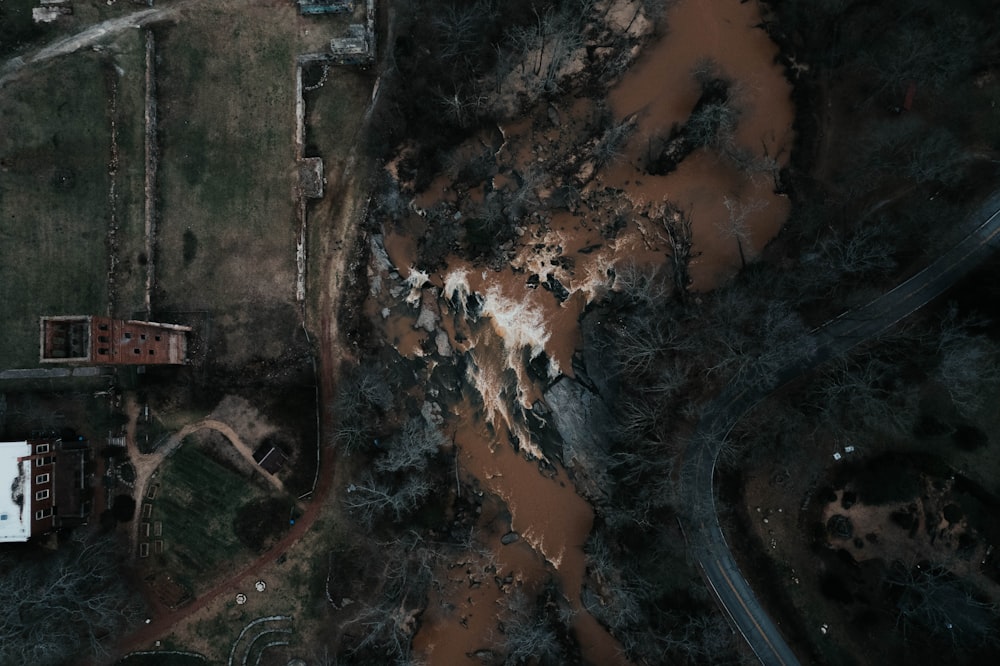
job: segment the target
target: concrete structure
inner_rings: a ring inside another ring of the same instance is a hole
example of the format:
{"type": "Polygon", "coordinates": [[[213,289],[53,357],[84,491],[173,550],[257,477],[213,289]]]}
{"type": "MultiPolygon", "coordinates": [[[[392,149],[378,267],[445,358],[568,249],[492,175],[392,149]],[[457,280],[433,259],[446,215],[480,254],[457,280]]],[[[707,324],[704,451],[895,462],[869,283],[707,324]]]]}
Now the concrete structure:
{"type": "Polygon", "coordinates": [[[333,61],[342,65],[358,65],[368,63],[371,59],[371,53],[369,47],[368,35],[364,25],[358,24],[352,24],[348,26],[347,36],[332,39],[330,43],[330,49],[333,61]]]}
{"type": "Polygon", "coordinates": [[[88,443],[83,440],[64,442],[56,437],[0,443],[0,542],[25,542],[30,538],[46,534],[60,527],[86,524],[90,512],[89,470],[91,455],[88,443]]]}
{"type": "Polygon", "coordinates": [[[364,24],[350,24],[347,28],[347,36],[331,39],[328,51],[316,53],[308,53],[297,56],[297,63],[301,66],[317,63],[329,64],[366,66],[374,62],[377,52],[376,11],[375,0],[366,0],[366,15],[364,24]]]}
{"type": "Polygon", "coordinates": [[[354,0],[296,0],[300,13],[304,15],[314,15],[334,13],[348,13],[353,11],[354,7],[354,0]]]}
{"type": "Polygon", "coordinates": [[[68,0],[40,0],[40,6],[32,9],[32,18],[35,23],[50,23],[55,21],[62,16],[70,15],[74,12],[68,0]]]}
{"type": "Polygon", "coordinates": [[[324,190],[325,182],[323,162],[321,158],[317,157],[305,157],[300,159],[298,163],[299,189],[301,195],[307,198],[320,199],[324,196],[324,190]]]}
{"type": "Polygon", "coordinates": [[[144,365],[183,364],[187,362],[187,335],[192,329],[187,326],[85,315],[42,317],[40,323],[40,362],[45,363],[54,363],[88,365],[144,365]]]}

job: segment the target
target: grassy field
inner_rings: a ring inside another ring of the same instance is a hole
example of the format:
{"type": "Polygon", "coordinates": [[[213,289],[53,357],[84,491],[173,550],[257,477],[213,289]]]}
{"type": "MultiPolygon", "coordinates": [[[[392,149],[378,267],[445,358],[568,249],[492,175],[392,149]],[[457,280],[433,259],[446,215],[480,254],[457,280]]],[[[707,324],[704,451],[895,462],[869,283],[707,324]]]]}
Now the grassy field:
{"type": "MultiPolygon", "coordinates": [[[[348,17],[300,17],[293,3],[279,6],[246,6],[238,13],[203,7],[185,12],[183,20],[158,34],[161,157],[155,303],[162,310],[208,310],[214,313],[213,358],[229,366],[240,366],[255,358],[279,358],[300,318],[295,298],[297,232],[295,187],[295,74],[297,54],[322,50],[330,37],[344,33],[348,17]]],[[[371,84],[361,75],[334,67],[323,89],[309,95],[309,139],[334,173],[341,166],[354,143],[371,84]]]]}
{"type": "MultiPolygon", "coordinates": [[[[259,7],[250,2],[234,12],[228,5],[187,9],[175,24],[157,27],[158,139],[160,152],[157,194],[154,313],[206,311],[213,313],[212,359],[236,367],[256,358],[278,359],[299,321],[294,295],[296,226],[294,186],[295,56],[322,48],[330,36],[344,32],[348,18],[300,18],[293,4],[259,7]]],[[[0,125],[19,129],[0,135],[0,312],[7,323],[0,368],[37,366],[37,317],[45,313],[112,313],[128,317],[142,310],[146,269],[144,226],[144,40],[141,31],[126,31],[98,53],[88,49],[37,67],[0,92],[0,125]],[[110,290],[106,274],[110,263],[107,233],[113,212],[117,225],[115,282],[110,290]],[[110,174],[113,118],[118,147],[117,170],[110,174]]],[[[325,87],[310,96],[310,141],[326,159],[335,180],[353,144],[370,85],[361,75],[335,68],[325,87]]],[[[86,4],[80,7],[92,21],[106,18],[104,8],[86,4]]],[[[47,42],[67,25],[35,35],[35,44],[47,42]]]]}
{"type": "Polygon", "coordinates": [[[236,14],[210,9],[193,10],[180,25],[163,31],[158,40],[161,151],[156,303],[169,310],[210,310],[216,313],[217,332],[223,336],[215,349],[234,365],[256,356],[275,357],[297,321],[293,307],[295,278],[294,196],[294,73],[296,16],[291,5],[286,8],[248,8],[236,14]],[[247,329],[255,329],[257,336],[246,336],[247,329]]]}
{"type": "Polygon", "coordinates": [[[116,134],[118,145],[118,162],[115,176],[117,239],[116,289],[114,296],[114,314],[129,318],[144,308],[146,269],[144,263],[145,243],[144,196],[145,169],[144,120],[145,88],[145,39],[141,31],[129,31],[121,35],[112,45],[114,61],[120,72],[115,99],[116,134]]]}
{"type": "Polygon", "coordinates": [[[212,459],[195,442],[188,440],[167,462],[160,476],[161,489],[153,504],[151,520],[162,522],[163,554],[151,556],[152,564],[163,568],[167,574],[196,592],[224,567],[229,571],[254,555],[240,543],[233,531],[233,521],[238,511],[245,503],[264,497],[264,492],[242,475],[212,459]]]}
{"type": "Polygon", "coordinates": [[[106,107],[106,85],[103,65],[97,54],[87,53],[67,61],[51,64],[0,91],[0,163],[0,306],[3,314],[5,343],[0,349],[0,368],[31,367],[38,364],[38,316],[45,314],[103,313],[107,307],[106,273],[108,265],[105,238],[108,222],[110,131],[106,107]]]}
{"type": "Polygon", "coordinates": [[[138,263],[142,239],[143,121],[142,115],[144,58],[139,33],[131,32],[122,35],[101,54],[90,51],[47,63],[0,90],[0,126],[12,129],[0,133],[0,313],[5,321],[4,344],[0,351],[0,368],[38,366],[38,317],[44,314],[104,314],[112,304],[114,313],[129,315],[142,303],[144,271],[138,263]],[[107,236],[112,214],[111,189],[112,117],[118,142],[118,162],[114,177],[116,196],[114,207],[118,240],[115,294],[108,290],[109,250],[107,236]]]}

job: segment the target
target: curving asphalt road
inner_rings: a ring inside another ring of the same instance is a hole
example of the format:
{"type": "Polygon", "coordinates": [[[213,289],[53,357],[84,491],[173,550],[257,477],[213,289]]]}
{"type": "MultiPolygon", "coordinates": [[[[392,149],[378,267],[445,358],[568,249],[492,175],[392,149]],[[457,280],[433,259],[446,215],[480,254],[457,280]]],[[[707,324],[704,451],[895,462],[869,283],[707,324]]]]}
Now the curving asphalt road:
{"type": "Polygon", "coordinates": [[[816,349],[812,355],[789,364],[771,385],[748,389],[731,386],[707,407],[688,443],[685,472],[685,498],[693,516],[689,522],[689,545],[717,602],[765,666],[791,666],[800,664],[774,621],[768,616],[739,570],[719,524],[714,499],[713,480],[716,461],[733,426],[751,409],[777,388],[823,362],[841,355],[857,345],[879,335],[945,291],[1000,247],[1000,190],[990,196],[968,219],[976,226],[960,241],[916,275],[864,306],[843,314],[811,332],[816,349]]]}

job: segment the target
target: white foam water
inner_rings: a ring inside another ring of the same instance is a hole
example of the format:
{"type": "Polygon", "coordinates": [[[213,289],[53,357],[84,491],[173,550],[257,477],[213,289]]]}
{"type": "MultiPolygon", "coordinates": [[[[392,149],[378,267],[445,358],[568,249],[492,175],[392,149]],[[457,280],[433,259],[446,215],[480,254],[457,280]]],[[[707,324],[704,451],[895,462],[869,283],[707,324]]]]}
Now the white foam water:
{"type": "MultiPolygon", "coordinates": [[[[469,272],[462,268],[446,274],[442,296],[455,305],[463,316],[471,322],[481,318],[489,320],[490,325],[473,327],[469,347],[470,361],[467,372],[468,381],[479,393],[483,401],[486,420],[495,428],[502,426],[516,439],[523,450],[534,457],[544,458],[540,449],[533,441],[527,428],[515,410],[515,404],[525,409],[530,407],[531,382],[523,362],[523,351],[528,350],[528,359],[534,359],[543,352],[550,336],[541,311],[527,304],[505,297],[498,286],[490,286],[484,295],[474,294],[469,283],[469,272]],[[480,296],[481,307],[477,313],[467,312],[467,303],[472,295],[480,296]],[[509,381],[508,369],[516,375],[516,382],[509,381]]],[[[549,374],[558,375],[558,364],[550,361],[549,374]]]]}

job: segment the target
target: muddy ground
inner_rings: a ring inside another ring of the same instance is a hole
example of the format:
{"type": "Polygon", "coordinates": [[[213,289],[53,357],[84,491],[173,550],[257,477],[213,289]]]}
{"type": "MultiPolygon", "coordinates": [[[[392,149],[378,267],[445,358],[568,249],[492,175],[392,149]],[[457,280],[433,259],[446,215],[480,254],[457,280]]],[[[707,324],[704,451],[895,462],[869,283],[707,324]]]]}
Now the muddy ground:
{"type": "MultiPolygon", "coordinates": [[[[615,276],[633,270],[668,270],[670,215],[685,215],[692,223],[691,280],[680,289],[707,290],[729,278],[745,260],[753,260],[780,227],[789,208],[776,179],[790,152],[792,113],[789,84],[773,61],[776,48],[754,24],[760,19],[754,4],[686,2],[673,5],[665,17],[666,35],[649,43],[632,67],[613,86],[553,97],[527,110],[522,117],[481,131],[451,150],[450,167],[430,178],[427,189],[416,193],[408,178],[414,153],[408,146],[386,168],[413,212],[383,222],[370,239],[369,298],[365,311],[384,340],[407,360],[403,388],[444,416],[443,430],[456,447],[458,484],[482,488],[503,502],[520,545],[500,545],[503,530],[484,523],[479,539],[518,588],[534,596],[550,578],[559,586],[586,663],[621,663],[621,647],[581,604],[580,591],[587,569],[583,548],[593,525],[594,511],[573,481],[584,473],[557,448],[545,449],[543,431],[552,429],[548,389],[559,377],[575,378],[574,357],[582,343],[578,320],[588,304],[620,285],[615,276]],[[733,141],[751,154],[760,171],[743,172],[716,149],[695,150],[668,176],[648,172],[649,146],[656,136],[685,121],[700,96],[693,70],[710,58],[713,70],[732,81],[741,114],[733,141]],[[496,198],[527,202],[529,212],[505,237],[480,247],[475,223],[496,198]],[[609,122],[627,128],[618,153],[608,160],[597,155],[609,122]],[[464,241],[440,240],[464,227],[464,241]]],[[[501,585],[432,593],[413,647],[433,663],[475,663],[476,650],[504,649],[495,638],[498,605],[508,604],[510,591],[501,585]]],[[[610,3],[609,21],[628,16],[627,5],[610,3]]]]}

